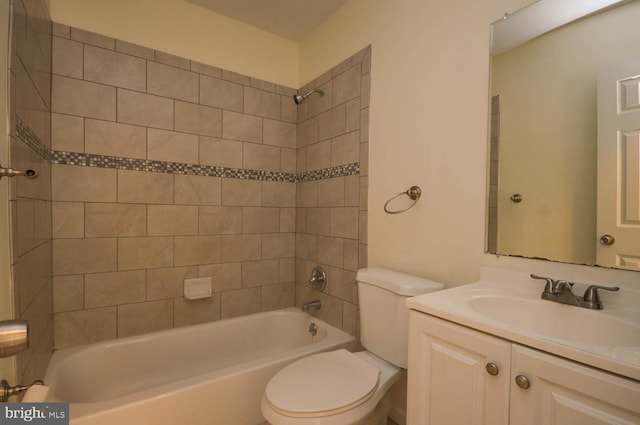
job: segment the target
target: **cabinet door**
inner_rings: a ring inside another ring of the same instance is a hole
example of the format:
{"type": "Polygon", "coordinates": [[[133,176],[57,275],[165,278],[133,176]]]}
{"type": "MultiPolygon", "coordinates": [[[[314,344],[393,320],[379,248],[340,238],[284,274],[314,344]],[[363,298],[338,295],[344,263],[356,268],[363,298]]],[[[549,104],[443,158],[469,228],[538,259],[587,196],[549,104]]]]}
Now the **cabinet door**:
{"type": "Polygon", "coordinates": [[[514,380],[519,375],[526,376],[531,387],[522,390],[514,381],[511,386],[511,425],[551,425],[574,424],[585,425],[640,424],[640,383],[636,382],[544,353],[514,344],[512,355],[512,376],[514,380]]]}
{"type": "Polygon", "coordinates": [[[410,315],[407,425],[507,425],[509,412],[510,342],[411,310],[410,315]],[[487,363],[494,363],[498,370],[498,375],[490,375],[486,369],[487,363]]]}

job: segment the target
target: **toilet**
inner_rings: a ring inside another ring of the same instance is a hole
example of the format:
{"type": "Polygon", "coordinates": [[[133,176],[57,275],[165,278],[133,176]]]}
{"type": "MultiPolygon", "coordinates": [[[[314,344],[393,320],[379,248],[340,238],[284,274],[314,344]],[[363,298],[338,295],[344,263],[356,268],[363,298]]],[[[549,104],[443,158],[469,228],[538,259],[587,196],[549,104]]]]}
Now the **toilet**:
{"type": "Polygon", "coordinates": [[[361,342],[366,351],[352,353],[344,349],[311,355],[288,365],[275,374],[267,385],[262,398],[261,408],[264,418],[273,425],[386,425],[387,416],[391,407],[389,388],[406,373],[408,350],[408,309],[405,304],[406,298],[442,289],[442,284],[425,279],[379,268],[366,268],[358,271],[356,278],[358,288],[361,342]]]}

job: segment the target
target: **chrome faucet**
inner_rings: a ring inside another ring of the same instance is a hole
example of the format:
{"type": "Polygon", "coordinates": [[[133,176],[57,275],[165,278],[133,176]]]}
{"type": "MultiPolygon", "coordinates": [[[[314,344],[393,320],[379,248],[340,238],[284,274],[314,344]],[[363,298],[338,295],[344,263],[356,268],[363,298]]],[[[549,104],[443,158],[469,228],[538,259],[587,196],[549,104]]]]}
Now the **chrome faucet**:
{"type": "Polygon", "coordinates": [[[303,311],[308,312],[312,310],[318,310],[321,308],[321,304],[320,300],[316,300],[314,301],[308,302],[303,304],[302,309],[303,311]]]}
{"type": "Polygon", "coordinates": [[[618,291],[620,287],[609,287],[596,285],[592,285],[587,288],[583,296],[576,296],[572,291],[574,283],[564,280],[557,280],[547,277],[530,274],[531,278],[538,279],[546,281],[545,287],[541,295],[542,299],[585,308],[599,310],[603,309],[603,305],[598,293],[598,289],[602,289],[610,291],[618,291]]]}

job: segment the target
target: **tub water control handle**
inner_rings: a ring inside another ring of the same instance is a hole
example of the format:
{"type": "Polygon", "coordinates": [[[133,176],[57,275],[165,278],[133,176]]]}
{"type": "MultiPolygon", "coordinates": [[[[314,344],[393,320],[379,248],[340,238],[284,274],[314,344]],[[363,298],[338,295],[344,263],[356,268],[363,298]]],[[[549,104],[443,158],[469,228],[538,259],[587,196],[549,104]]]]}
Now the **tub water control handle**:
{"type": "Polygon", "coordinates": [[[28,322],[24,320],[6,320],[4,321],[0,321],[0,358],[12,356],[28,349],[29,345],[29,329],[28,322]]]}

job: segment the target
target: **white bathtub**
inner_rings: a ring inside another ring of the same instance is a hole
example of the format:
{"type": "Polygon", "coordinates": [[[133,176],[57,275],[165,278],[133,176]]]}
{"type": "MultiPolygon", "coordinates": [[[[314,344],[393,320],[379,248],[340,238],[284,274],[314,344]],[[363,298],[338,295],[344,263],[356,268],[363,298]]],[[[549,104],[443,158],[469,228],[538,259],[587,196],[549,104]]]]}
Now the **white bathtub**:
{"type": "Polygon", "coordinates": [[[69,401],[71,424],[78,425],[150,424],[159,425],[257,425],[264,421],[260,412],[260,401],[267,382],[277,371],[290,362],[313,353],[341,348],[352,348],[356,342],[353,337],[295,308],[285,309],[110,341],[55,352],[45,377],[45,384],[50,388],[46,401],[69,401]],[[316,323],[318,330],[314,337],[308,331],[310,323],[316,323]]]}

